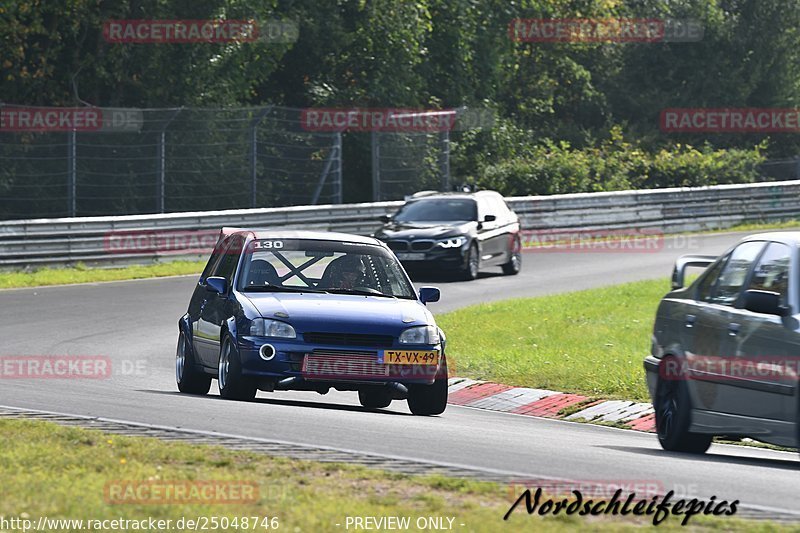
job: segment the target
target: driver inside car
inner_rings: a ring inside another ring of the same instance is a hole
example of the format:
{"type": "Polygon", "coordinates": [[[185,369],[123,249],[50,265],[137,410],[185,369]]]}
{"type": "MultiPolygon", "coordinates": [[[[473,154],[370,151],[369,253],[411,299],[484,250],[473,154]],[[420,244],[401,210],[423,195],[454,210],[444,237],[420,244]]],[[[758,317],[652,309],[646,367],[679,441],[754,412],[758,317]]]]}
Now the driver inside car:
{"type": "Polygon", "coordinates": [[[345,255],[331,262],[327,268],[325,273],[326,283],[324,284],[326,288],[352,289],[357,287],[364,286],[364,281],[366,270],[363,260],[359,256],[353,255],[345,255]]]}
{"type": "Polygon", "coordinates": [[[275,267],[266,261],[261,259],[251,261],[248,277],[248,286],[259,286],[278,285],[278,275],[275,267]]]}

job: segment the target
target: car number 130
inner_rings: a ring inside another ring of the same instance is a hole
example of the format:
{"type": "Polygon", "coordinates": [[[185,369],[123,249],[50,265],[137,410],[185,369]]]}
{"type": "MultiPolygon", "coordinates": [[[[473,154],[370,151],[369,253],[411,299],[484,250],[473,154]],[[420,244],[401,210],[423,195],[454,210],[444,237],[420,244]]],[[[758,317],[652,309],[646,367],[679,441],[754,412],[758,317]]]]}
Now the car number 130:
{"type": "Polygon", "coordinates": [[[284,245],[283,241],[255,241],[254,244],[254,248],[259,249],[283,249],[284,245]]]}

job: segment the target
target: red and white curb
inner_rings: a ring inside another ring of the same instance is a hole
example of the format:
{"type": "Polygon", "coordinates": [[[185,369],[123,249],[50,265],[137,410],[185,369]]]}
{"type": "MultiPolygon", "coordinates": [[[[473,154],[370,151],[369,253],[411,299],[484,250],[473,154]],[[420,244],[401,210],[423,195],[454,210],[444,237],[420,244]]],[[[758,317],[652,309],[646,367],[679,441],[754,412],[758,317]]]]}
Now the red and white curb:
{"type": "Polygon", "coordinates": [[[524,415],[579,421],[617,423],[635,430],[650,432],[655,430],[652,404],[618,400],[594,400],[590,397],[548,390],[516,387],[490,382],[473,380],[465,378],[450,378],[449,383],[449,396],[448,403],[458,405],[524,415]],[[564,409],[568,409],[571,414],[563,415],[564,409]]]}

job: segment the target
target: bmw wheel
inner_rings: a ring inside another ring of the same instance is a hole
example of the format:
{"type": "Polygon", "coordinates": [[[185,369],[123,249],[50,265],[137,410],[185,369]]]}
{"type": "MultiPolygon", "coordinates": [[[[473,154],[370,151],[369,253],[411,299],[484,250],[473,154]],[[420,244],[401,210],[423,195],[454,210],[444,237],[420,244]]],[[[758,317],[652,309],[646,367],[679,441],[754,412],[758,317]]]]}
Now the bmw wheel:
{"type": "Polygon", "coordinates": [[[508,263],[502,265],[503,273],[507,275],[516,275],[521,271],[522,261],[522,250],[520,237],[517,234],[514,238],[511,253],[512,251],[511,257],[508,263]]]}
{"type": "MultiPolygon", "coordinates": [[[[687,385],[683,375],[666,377],[659,375],[656,391],[654,405],[657,435],[662,448],[669,451],[674,451],[700,454],[705,452],[709,447],[713,439],[713,435],[699,434],[689,432],[691,420],[691,402],[687,385]]],[[[670,359],[665,359],[661,365],[670,364],[670,359]]]]}
{"type": "Polygon", "coordinates": [[[480,263],[480,259],[478,247],[476,243],[472,243],[469,250],[466,263],[460,272],[460,277],[465,280],[469,281],[477,278],[479,271],[480,263]]]}
{"type": "Polygon", "coordinates": [[[195,369],[195,364],[192,351],[188,344],[185,334],[181,331],[179,335],[178,343],[176,353],[176,380],[179,391],[183,393],[190,394],[203,395],[209,392],[212,378],[206,374],[199,372],[195,369]]]}
{"type": "Polygon", "coordinates": [[[233,341],[231,335],[225,335],[221,348],[218,369],[218,381],[220,396],[227,399],[235,400],[248,401],[254,399],[257,391],[255,383],[252,379],[247,377],[242,374],[240,358],[233,341]]]}

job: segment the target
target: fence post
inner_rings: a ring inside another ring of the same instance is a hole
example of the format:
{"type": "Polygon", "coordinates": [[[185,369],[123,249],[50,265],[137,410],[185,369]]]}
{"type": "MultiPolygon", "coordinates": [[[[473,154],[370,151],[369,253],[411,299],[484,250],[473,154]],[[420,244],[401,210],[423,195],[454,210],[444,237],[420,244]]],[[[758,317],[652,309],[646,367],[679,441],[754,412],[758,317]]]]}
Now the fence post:
{"type": "Polygon", "coordinates": [[[449,131],[445,130],[440,133],[439,167],[441,174],[441,183],[442,191],[450,191],[450,148],[449,131]]]}
{"type": "Polygon", "coordinates": [[[272,110],[273,106],[268,106],[262,110],[253,120],[250,125],[251,131],[251,162],[251,208],[257,208],[257,157],[258,153],[257,148],[257,128],[267,114],[272,110]]]}
{"type": "MultiPolygon", "coordinates": [[[[331,168],[340,156],[339,147],[335,142],[335,136],[334,138],[334,143],[331,150],[319,179],[311,200],[311,205],[315,205],[317,204],[323,188],[328,176],[331,172],[331,168]]],[[[337,186],[334,180],[334,188],[337,186]]]]}
{"type": "Polygon", "coordinates": [[[159,132],[159,141],[157,145],[157,173],[156,196],[156,213],[165,213],[165,188],[166,158],[165,153],[166,135],[166,131],[171,122],[176,118],[183,108],[175,109],[173,114],[162,127],[159,132]]]}
{"type": "Polygon", "coordinates": [[[68,217],[77,217],[77,202],[76,195],[77,191],[76,168],[76,129],[71,129],[68,134],[68,157],[67,159],[68,165],[68,217]]]}
{"type": "Polygon", "coordinates": [[[371,131],[371,163],[372,177],[373,197],[373,201],[380,201],[381,197],[380,184],[380,170],[379,166],[380,162],[379,158],[380,154],[379,151],[379,134],[375,131],[371,131]]]}
{"type": "Polygon", "coordinates": [[[334,203],[339,204],[343,204],[343,193],[342,170],[342,135],[340,131],[335,133],[334,140],[334,148],[336,151],[337,157],[335,162],[334,179],[334,203]]]}

